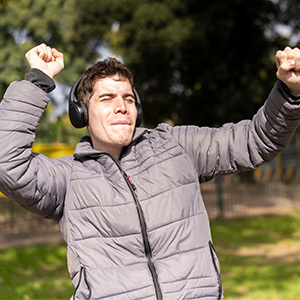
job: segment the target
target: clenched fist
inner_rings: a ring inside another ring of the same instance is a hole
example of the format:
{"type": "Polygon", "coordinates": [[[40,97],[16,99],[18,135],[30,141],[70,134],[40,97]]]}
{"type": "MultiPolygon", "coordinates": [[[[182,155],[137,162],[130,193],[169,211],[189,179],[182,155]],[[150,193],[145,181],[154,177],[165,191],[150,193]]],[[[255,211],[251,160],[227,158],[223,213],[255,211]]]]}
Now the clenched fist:
{"type": "Polygon", "coordinates": [[[48,46],[44,44],[41,44],[37,46],[28,51],[25,55],[26,58],[31,68],[35,68],[39,69],[45,73],[50,77],[53,78],[57,75],[64,69],[64,65],[63,54],[55,49],[48,46]]]}
{"type": "Polygon", "coordinates": [[[299,48],[293,48],[287,47],[282,51],[277,51],[276,56],[277,72],[276,74],[278,78],[285,83],[293,95],[300,96],[300,52],[299,48]]]}

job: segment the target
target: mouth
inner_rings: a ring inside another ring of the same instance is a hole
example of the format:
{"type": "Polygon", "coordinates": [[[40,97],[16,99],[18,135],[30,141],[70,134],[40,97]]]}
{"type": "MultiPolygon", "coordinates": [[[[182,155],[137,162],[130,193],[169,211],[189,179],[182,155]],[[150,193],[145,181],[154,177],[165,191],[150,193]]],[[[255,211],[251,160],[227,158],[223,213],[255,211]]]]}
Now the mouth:
{"type": "Polygon", "coordinates": [[[129,121],[125,120],[117,120],[115,121],[114,121],[110,124],[115,125],[131,125],[129,121]]]}

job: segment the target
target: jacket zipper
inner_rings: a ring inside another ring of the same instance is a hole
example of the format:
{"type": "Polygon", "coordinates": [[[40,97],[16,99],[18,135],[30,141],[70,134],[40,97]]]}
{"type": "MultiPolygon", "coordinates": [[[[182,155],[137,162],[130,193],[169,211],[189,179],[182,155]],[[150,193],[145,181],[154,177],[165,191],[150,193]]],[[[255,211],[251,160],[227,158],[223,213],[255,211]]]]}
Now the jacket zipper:
{"type": "Polygon", "coordinates": [[[152,252],[148,236],[146,223],[143,211],[137,196],[135,192],[136,188],[135,186],[130,179],[130,178],[125,172],[120,165],[120,164],[114,157],[107,153],[104,153],[107,155],[112,158],[118,167],[130,190],[134,200],[136,207],[138,215],[141,228],[144,247],[145,254],[147,258],[147,262],[153,281],[157,300],[161,300],[163,299],[161,289],[158,280],[157,272],[153,263],[152,256],[152,252]]]}

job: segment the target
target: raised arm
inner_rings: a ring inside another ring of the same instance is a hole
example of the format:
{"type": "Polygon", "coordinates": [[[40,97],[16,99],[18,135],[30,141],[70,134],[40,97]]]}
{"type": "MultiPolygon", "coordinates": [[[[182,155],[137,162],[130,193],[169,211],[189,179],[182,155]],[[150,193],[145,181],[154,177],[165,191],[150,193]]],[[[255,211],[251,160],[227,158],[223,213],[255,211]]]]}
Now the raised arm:
{"type": "Polygon", "coordinates": [[[24,80],[20,82],[13,82],[8,88],[0,105],[0,138],[1,142],[0,153],[0,191],[6,195],[19,205],[31,211],[44,217],[59,219],[62,215],[63,203],[72,161],[71,157],[62,158],[62,159],[51,160],[44,156],[36,153],[32,153],[32,145],[34,141],[36,130],[45,109],[49,101],[46,91],[49,90],[48,82],[55,86],[51,78],[57,75],[63,68],[63,55],[56,50],[50,48],[43,44],[34,48],[27,52],[26,57],[32,69],[27,76],[31,80],[24,80]]]}
{"type": "Polygon", "coordinates": [[[172,129],[173,133],[178,139],[192,160],[199,175],[201,181],[206,181],[211,179],[218,175],[230,174],[235,172],[254,169],[263,163],[270,161],[286,147],[300,123],[300,97],[296,97],[300,94],[300,49],[295,49],[287,48],[283,51],[276,52],[276,61],[278,69],[277,74],[280,81],[276,82],[267,100],[257,113],[252,120],[244,120],[236,124],[231,123],[225,124],[220,128],[197,127],[193,126],[181,127],[176,127],[172,129]]]}

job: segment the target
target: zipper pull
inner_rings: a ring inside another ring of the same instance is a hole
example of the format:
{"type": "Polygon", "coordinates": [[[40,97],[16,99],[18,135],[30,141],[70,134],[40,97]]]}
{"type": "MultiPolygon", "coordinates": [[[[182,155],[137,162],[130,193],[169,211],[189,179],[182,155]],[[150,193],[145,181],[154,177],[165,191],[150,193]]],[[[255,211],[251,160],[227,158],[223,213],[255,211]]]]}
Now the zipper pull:
{"type": "Polygon", "coordinates": [[[136,187],[131,180],[129,175],[126,175],[127,179],[133,188],[135,191],[136,189],[136,187]]]}

